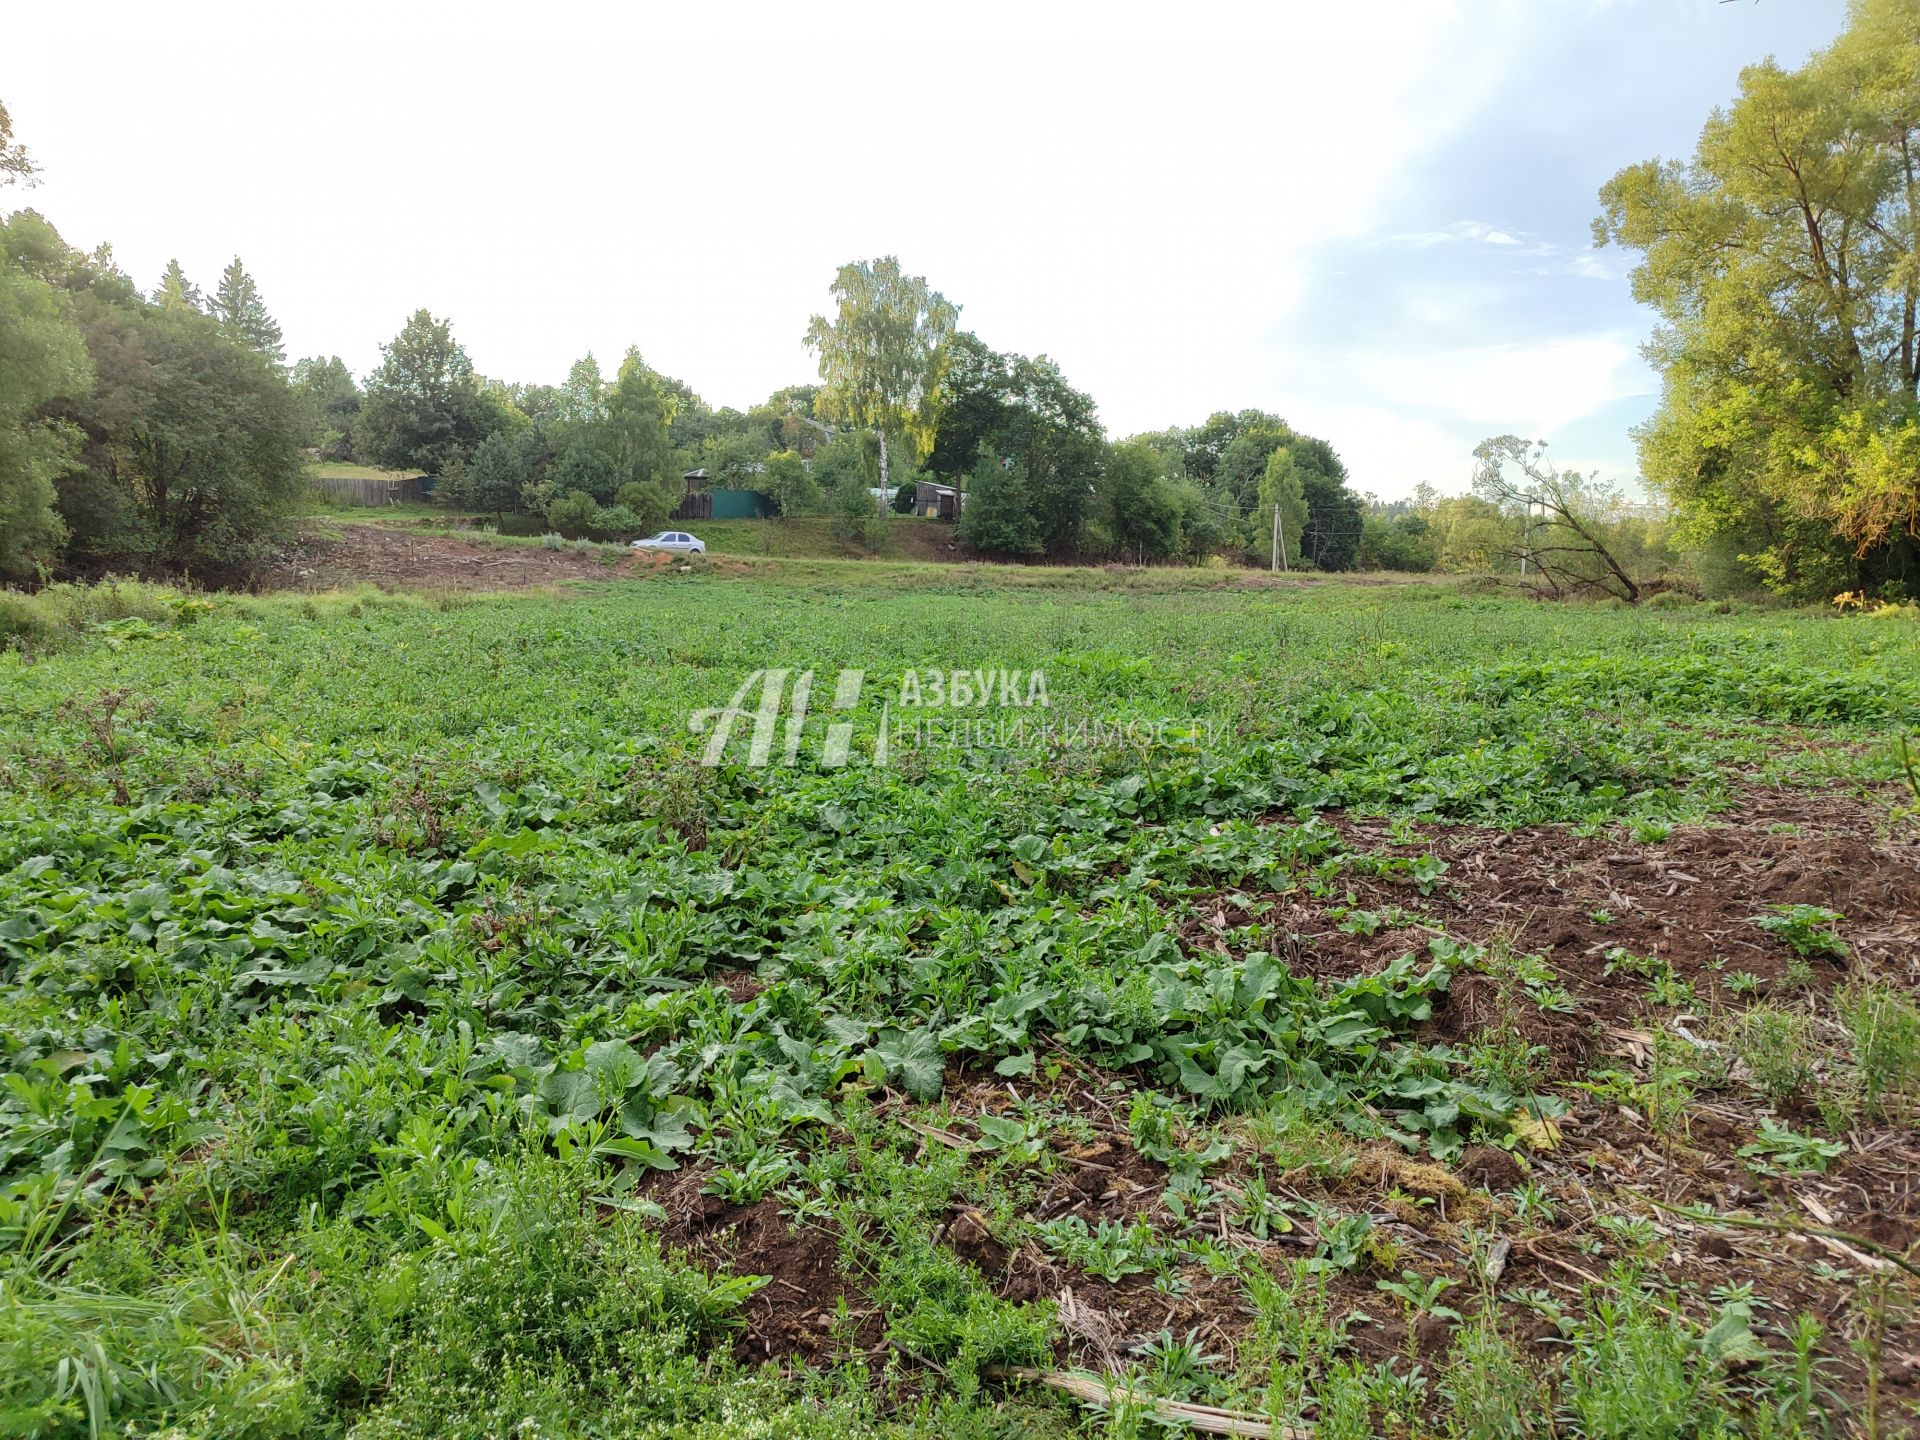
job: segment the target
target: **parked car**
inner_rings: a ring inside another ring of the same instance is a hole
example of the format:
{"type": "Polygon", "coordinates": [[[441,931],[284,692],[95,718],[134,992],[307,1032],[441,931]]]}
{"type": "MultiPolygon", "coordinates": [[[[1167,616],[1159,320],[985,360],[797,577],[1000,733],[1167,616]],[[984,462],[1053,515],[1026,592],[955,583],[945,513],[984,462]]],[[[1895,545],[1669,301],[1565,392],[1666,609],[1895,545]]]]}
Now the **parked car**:
{"type": "Polygon", "coordinates": [[[694,535],[681,531],[665,531],[650,537],[631,542],[631,548],[705,554],[706,544],[694,535]]]}

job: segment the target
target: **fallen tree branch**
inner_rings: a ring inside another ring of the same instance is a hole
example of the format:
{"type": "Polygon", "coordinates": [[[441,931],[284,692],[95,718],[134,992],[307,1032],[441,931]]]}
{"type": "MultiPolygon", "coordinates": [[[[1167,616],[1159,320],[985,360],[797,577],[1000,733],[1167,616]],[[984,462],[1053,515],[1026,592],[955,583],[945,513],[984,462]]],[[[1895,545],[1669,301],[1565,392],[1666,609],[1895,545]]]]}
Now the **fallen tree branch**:
{"type": "Polygon", "coordinates": [[[1685,1207],[1668,1204],[1643,1195],[1641,1199],[1653,1207],[1698,1223],[1760,1230],[1835,1240],[1875,1256],[1919,1279],[1920,1267],[1906,1258],[1904,1254],[1867,1237],[1833,1227],[1722,1213],[1699,1207],[1685,1207]]]}
{"type": "Polygon", "coordinates": [[[1111,1409],[1118,1402],[1143,1404],[1156,1419],[1171,1425],[1182,1425],[1201,1433],[1262,1438],[1266,1440],[1313,1440],[1313,1429],[1279,1424],[1257,1414],[1153,1397],[1130,1387],[1115,1378],[1060,1371],[1042,1371],[1019,1366],[1004,1371],[1008,1376],[1057,1389],[1087,1403],[1111,1409]]]}

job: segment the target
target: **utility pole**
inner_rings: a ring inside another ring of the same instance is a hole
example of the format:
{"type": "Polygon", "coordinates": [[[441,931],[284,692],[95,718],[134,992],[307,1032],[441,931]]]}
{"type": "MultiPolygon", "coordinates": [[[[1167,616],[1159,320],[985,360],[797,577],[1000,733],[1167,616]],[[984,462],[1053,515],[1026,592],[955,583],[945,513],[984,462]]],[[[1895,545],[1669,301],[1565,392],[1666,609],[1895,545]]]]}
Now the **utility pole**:
{"type": "Polygon", "coordinates": [[[1290,571],[1286,557],[1283,525],[1279,504],[1274,505],[1273,520],[1272,556],[1270,563],[1270,571],[1290,571]]]}

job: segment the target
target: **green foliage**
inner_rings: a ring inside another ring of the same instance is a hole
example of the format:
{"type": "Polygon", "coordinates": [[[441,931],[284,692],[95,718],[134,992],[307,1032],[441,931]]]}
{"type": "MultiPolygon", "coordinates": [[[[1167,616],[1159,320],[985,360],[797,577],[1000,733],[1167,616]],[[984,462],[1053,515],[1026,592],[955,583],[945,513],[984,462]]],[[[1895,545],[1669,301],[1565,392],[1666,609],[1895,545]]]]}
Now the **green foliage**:
{"type": "Polygon", "coordinates": [[[1039,1236],[1048,1249],[1065,1261],[1112,1283],[1154,1268],[1162,1250],[1151,1226],[1139,1218],[1127,1225],[1105,1219],[1092,1226],[1078,1216],[1067,1216],[1042,1224],[1039,1236]]]}
{"type": "Polygon", "coordinates": [[[1319,462],[1301,466],[1301,483],[1307,511],[1301,543],[1301,555],[1319,571],[1345,571],[1357,568],[1363,533],[1363,501],[1346,483],[1346,469],[1324,440],[1301,440],[1292,447],[1298,465],[1303,454],[1319,462]]]}
{"type": "MultiPolygon", "coordinates": [[[[192,307],[150,305],[104,251],[86,257],[73,252],[37,214],[22,210],[5,225],[7,305],[20,305],[34,287],[18,288],[21,275],[65,291],[57,313],[78,329],[86,349],[93,383],[71,370],[26,423],[0,421],[0,450],[11,452],[8,469],[0,467],[0,504],[14,505],[11,495],[45,495],[36,482],[52,478],[67,536],[61,560],[98,567],[157,564],[213,580],[239,576],[277,539],[290,512],[305,496],[306,417],[279,367],[228,337],[214,320],[192,307]]],[[[20,313],[19,344],[36,348],[52,341],[53,312],[29,307],[20,313]]],[[[40,535],[33,558],[47,560],[45,516],[28,497],[21,535],[40,535]]],[[[32,365],[17,383],[36,384],[32,365]]]]}
{"type": "Polygon", "coordinates": [[[283,363],[285,356],[281,328],[267,310],[257,285],[236,256],[226,269],[208,308],[230,339],[255,351],[276,365],[283,363]]]}
{"type": "Polygon", "coordinates": [[[1911,995],[1885,982],[1861,981],[1848,986],[1839,996],[1839,1010],[1851,1036],[1855,1071],[1862,1104],[1868,1115],[1887,1119],[1910,1113],[1920,1097],[1920,1007],[1911,995]]]}
{"type": "Polygon", "coordinates": [[[416,310],[393,341],[382,347],[382,363],[368,375],[356,435],[356,451],[370,463],[396,469],[418,469],[433,474],[483,439],[486,411],[470,359],[453,337],[450,322],[416,310]]]}
{"type": "Polygon", "coordinates": [[[1834,927],[1844,918],[1840,913],[1827,908],[1806,904],[1779,904],[1769,908],[1768,912],[1751,918],[1761,929],[1786,943],[1795,954],[1803,957],[1824,956],[1844,959],[1850,951],[1834,927]]]}
{"type": "Polygon", "coordinates": [[[11,116],[4,104],[0,104],[0,186],[9,186],[23,182],[31,184],[37,169],[26,147],[14,139],[11,116]]]}
{"type": "Polygon", "coordinates": [[[1566,1370],[1563,1406],[1567,1418],[1589,1440],[1686,1440],[1721,1433],[1712,1426],[1717,1392],[1722,1384],[1715,1358],[1683,1326],[1664,1320],[1646,1298],[1628,1287],[1615,1299],[1601,1299],[1591,1324],[1581,1325],[1573,1338],[1566,1370]]]}
{"type": "Polygon", "coordinates": [[[759,482],[753,487],[772,498],[784,518],[816,509],[820,501],[819,490],[802,456],[795,450],[783,450],[766,455],[759,482]]]}
{"type": "Polygon", "coordinates": [[[460,469],[457,478],[450,478],[451,499],[465,509],[498,514],[520,507],[523,495],[538,481],[541,445],[537,434],[528,427],[515,432],[499,430],[487,436],[460,469]]]}
{"type": "Polygon", "coordinates": [[[1793,1173],[1824,1172],[1830,1163],[1845,1153],[1846,1147],[1842,1144],[1798,1133],[1763,1116],[1756,1140],[1738,1150],[1739,1155],[1752,1161],[1755,1168],[1767,1173],[1793,1173]]]}
{"type": "Polygon", "coordinates": [[[828,498],[828,512],[832,517],[835,533],[841,539],[869,545],[876,537],[876,531],[887,522],[878,513],[865,468],[857,464],[849,464],[839,469],[833,490],[828,498]]]}
{"type": "MultiPolygon", "coordinates": [[[[706,574],[445,607],[406,595],[180,598],[146,587],[52,591],[21,602],[25,658],[0,655],[0,1263],[43,1256],[0,1313],[0,1390],[20,1414],[49,1406],[77,1434],[95,1375],[122,1432],[489,1434],[531,1417],[553,1433],[669,1434],[743,1415],[779,1435],[910,1423],[859,1409],[886,1372],[839,1364],[890,1347],[933,1405],[1018,1414],[989,1368],[1053,1363],[1050,1305],[1013,1305],[956,1247],[955,1210],[974,1206],[996,1244],[1023,1244],[1029,1195],[1067,1174],[1044,1081],[1105,1097],[1182,1218],[1155,1231],[1109,1212],[1038,1235],[1141,1287],[1235,1272],[1219,1223],[1246,1239],[1299,1227],[1326,1276],[1246,1278],[1258,1366],[1217,1383],[1333,1402],[1367,1435],[1413,1404],[1407,1371],[1340,1373],[1339,1327],[1314,1287],[1350,1268],[1407,1288],[1366,1307],[1472,1307],[1402,1276],[1391,1233],[1351,1206],[1289,1213],[1274,1167],[1335,1179],[1358,1162],[1357,1136],[1444,1158],[1469,1143],[1513,1143],[1552,1113],[1527,1071],[1432,1042],[1429,1024],[1460,969],[1506,978],[1512,1005],[1537,1005],[1557,983],[1545,967],[1398,926],[1460,875],[1401,844],[1376,849],[1320,812],[1587,824],[1703,818],[1725,799],[1718,771],[1775,752],[1782,719],[1843,741],[1821,765],[1865,778],[1885,757],[1858,745],[1918,701],[1915,639],[1801,615],[1574,613],[1439,589],[1328,588],[1262,602],[1181,579],[1048,572],[932,587],[923,568],[772,567],[748,581],[706,574]],[[1196,712],[1219,728],[1145,751],[904,749],[891,767],[818,765],[812,722],[795,766],[701,765],[688,715],[720,705],[772,655],[867,669],[860,704],[838,711],[864,755],[907,666],[1044,668],[1055,722],[1196,712]],[[649,1229],[647,1176],[696,1162],[716,1194],[826,1226],[864,1300],[824,1332],[818,1373],[749,1377],[730,1361],[740,1287],[661,1254],[649,1229]],[[1406,912],[1347,916],[1410,953],[1345,982],[1294,973],[1252,924],[1221,953],[1183,940],[1221,891],[1339,894],[1361,882],[1403,881],[1406,912]],[[1023,1105],[980,1116],[919,1111],[955,1071],[1015,1085],[1023,1105]]],[[[1909,1021],[1862,1004],[1856,1049],[1896,1085],[1909,1021]]],[[[1642,1385],[1595,1357],[1566,1402],[1600,1417],[1642,1385]]],[[[1141,1370],[1205,1394],[1215,1372],[1174,1331],[1141,1370]]],[[[1472,1379],[1431,1372],[1482,1414],[1522,1387],[1490,1357],[1472,1379]]],[[[1734,1411],[1700,1333],[1678,1373],[1702,1384],[1699,1415],[1734,1411]]],[[[1812,763],[1797,746],[1768,762],[1783,779],[1812,763]]],[[[1670,1109],[1680,1105],[1673,1055],[1660,1059],[1670,1109]]]]}
{"type": "Polygon", "coordinates": [[[660,527],[649,523],[628,507],[618,504],[597,510],[587,526],[590,537],[596,540],[626,543],[653,533],[660,527]]]}
{"type": "Polygon", "coordinates": [[[1267,557],[1270,564],[1274,555],[1274,520],[1278,511],[1278,538],[1286,564],[1296,566],[1300,563],[1302,542],[1308,514],[1303,472],[1291,449],[1282,445],[1272,451],[1259,479],[1250,553],[1267,557]]]}
{"type": "Polygon", "coordinates": [[[586,537],[596,526],[602,509],[592,496],[583,490],[573,489],[550,502],[545,511],[547,521],[552,530],[569,539],[586,537]]]}
{"type": "Polygon", "coordinates": [[[879,440],[880,487],[891,489],[889,436],[899,436],[907,442],[913,464],[924,458],[933,444],[945,399],[945,379],[959,310],[921,277],[904,275],[896,258],[889,256],[842,265],[830,290],[837,306],[835,317],[814,316],[804,339],[818,357],[822,386],[814,406],[822,416],[871,430],[879,440]]]}
{"type": "Polygon", "coordinates": [[[55,508],[55,480],[71,467],[78,439],[69,425],[42,417],[42,408],[59,397],[83,395],[92,385],[92,371],[84,340],[56,289],[12,259],[7,243],[12,227],[0,229],[0,580],[24,579],[55,561],[67,531],[55,508]]]}
{"type": "Polygon", "coordinates": [[[1596,474],[1584,475],[1559,468],[1547,458],[1547,444],[1506,435],[1488,439],[1475,448],[1474,493],[1514,525],[1506,546],[1506,558],[1520,565],[1528,583],[1550,594],[1634,602],[1640,598],[1640,578],[1632,567],[1639,558],[1618,543],[1632,532],[1609,522],[1620,514],[1623,503],[1616,488],[1601,481],[1596,474]]]}
{"type": "Polygon", "coordinates": [[[1743,70],[1736,103],[1709,118],[1690,161],[1631,165],[1604,186],[1596,238],[1640,253],[1633,291],[1663,319],[1653,356],[1665,381],[1661,409],[1639,434],[1643,474],[1677,503],[1690,540],[1721,541],[1752,583],[1799,598],[1824,598],[1910,557],[1920,497],[1911,480],[1920,451],[1919,358],[1911,319],[1920,285],[1912,255],[1920,115],[1911,84],[1920,44],[1906,0],[1860,0],[1836,42],[1793,71],[1769,60],[1743,70]]]}
{"type": "MultiPolygon", "coordinates": [[[[947,397],[928,462],[932,470],[957,482],[975,469],[984,448],[1017,476],[1042,549],[1059,555],[1080,551],[1085,543],[1091,496],[1100,486],[1106,445],[1092,399],[1069,384],[1057,364],[1049,358],[994,352],[968,332],[954,336],[946,382],[947,397]]],[[[982,547],[992,553],[1027,554],[1024,548],[982,547]]],[[[1009,516],[1015,537],[1027,528],[1017,515],[1009,516]]]]}
{"type": "MultiPolygon", "coordinates": [[[[598,503],[615,499],[622,487],[613,461],[604,451],[596,447],[591,436],[575,439],[560,457],[545,481],[532,484],[524,492],[529,501],[540,504],[540,497],[575,492],[583,493],[598,503]]],[[[644,501],[650,492],[642,486],[637,492],[629,492],[627,499],[644,501]]]]}
{"type": "Polygon", "coordinates": [[[967,486],[956,533],[960,542],[985,553],[1013,557],[1038,555],[1043,548],[1038,524],[1034,517],[1023,470],[1007,466],[983,447],[977,455],[967,486]]]}
{"type": "Polygon", "coordinates": [[[1105,465],[1101,498],[1103,523],[1109,543],[1125,557],[1137,560],[1168,558],[1184,549],[1182,527],[1184,504],[1180,491],[1162,474],[1162,459],[1152,447],[1138,440],[1110,448],[1105,465]]]}
{"type": "Polygon", "coordinates": [[[308,415],[310,440],[323,460],[346,461],[354,458],[354,436],[362,401],[361,391],[342,360],[336,356],[303,358],[294,365],[290,376],[292,388],[308,415]]]}
{"type": "Polygon", "coordinates": [[[615,381],[605,396],[605,416],[590,442],[609,462],[613,486],[608,495],[622,495],[621,505],[636,516],[640,531],[650,533],[663,525],[680,499],[684,486],[674,461],[667,429],[674,410],[656,374],[644,364],[637,349],[628,349],[615,381]]]}
{"type": "Polygon", "coordinates": [[[1775,1106],[1785,1105],[1801,1097],[1814,1080],[1820,1056],[1811,1018],[1807,1011],[1760,1003],[1737,1015],[1729,1024],[1729,1041],[1737,1058],[1744,1064],[1756,1088],[1775,1106]]]}

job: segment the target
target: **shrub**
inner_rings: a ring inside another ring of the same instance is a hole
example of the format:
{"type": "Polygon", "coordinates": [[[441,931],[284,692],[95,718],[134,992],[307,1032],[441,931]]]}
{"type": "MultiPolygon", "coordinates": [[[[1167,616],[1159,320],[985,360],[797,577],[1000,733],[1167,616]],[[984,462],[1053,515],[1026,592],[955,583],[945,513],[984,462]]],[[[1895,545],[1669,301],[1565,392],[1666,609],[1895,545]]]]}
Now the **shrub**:
{"type": "Polygon", "coordinates": [[[1920,1091],[1920,1010],[1911,997],[1882,982],[1860,982],[1849,986],[1838,998],[1838,1006],[1852,1037],[1855,1065],[1863,1104],[1870,1115],[1888,1118],[1902,1113],[1920,1091]]]}
{"type": "Polygon", "coordinates": [[[565,538],[584,538],[594,528],[600,513],[600,507],[593,497],[582,490],[575,489],[567,492],[548,506],[546,518],[551,528],[565,538]]]}
{"type": "Polygon", "coordinates": [[[76,638],[93,626],[133,618],[154,622],[187,622],[205,603],[171,588],[133,580],[110,578],[95,584],[64,583],[48,586],[35,593],[0,591],[0,648],[46,649],[76,638]]]}
{"type": "Polygon", "coordinates": [[[1700,603],[1698,597],[1684,590],[1670,589],[1658,592],[1650,596],[1643,602],[1648,609],[1673,609],[1690,608],[1700,603]]]}
{"type": "Polygon", "coordinates": [[[593,519],[588,534],[595,540],[618,542],[628,541],[642,534],[644,528],[641,518],[621,504],[600,510],[593,519]]]}
{"type": "Polygon", "coordinates": [[[1814,1081],[1819,1052],[1810,1016],[1805,1012],[1762,1003],[1741,1014],[1731,1023],[1729,1039],[1736,1056],[1745,1064],[1756,1088],[1775,1106],[1789,1103],[1814,1081]]]}

